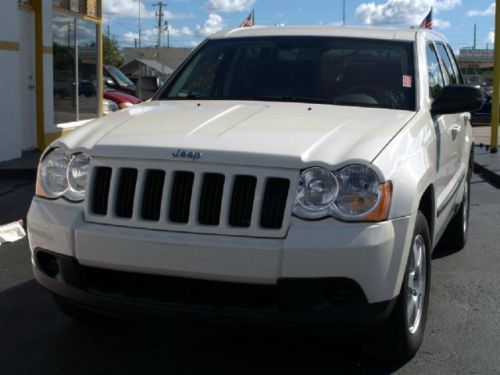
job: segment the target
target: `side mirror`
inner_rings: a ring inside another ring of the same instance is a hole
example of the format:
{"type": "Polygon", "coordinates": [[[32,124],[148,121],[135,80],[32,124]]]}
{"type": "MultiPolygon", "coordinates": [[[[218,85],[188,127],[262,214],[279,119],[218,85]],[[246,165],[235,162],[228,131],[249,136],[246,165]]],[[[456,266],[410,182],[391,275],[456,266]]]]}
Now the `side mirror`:
{"type": "Polygon", "coordinates": [[[481,89],[472,86],[462,85],[451,85],[444,88],[439,96],[432,102],[431,112],[433,115],[458,113],[465,112],[473,112],[479,110],[483,106],[484,98],[481,89]]]}
{"type": "Polygon", "coordinates": [[[106,78],[105,80],[104,78],[105,85],[109,87],[114,87],[116,86],[115,82],[111,79],[110,78],[106,78]]]}

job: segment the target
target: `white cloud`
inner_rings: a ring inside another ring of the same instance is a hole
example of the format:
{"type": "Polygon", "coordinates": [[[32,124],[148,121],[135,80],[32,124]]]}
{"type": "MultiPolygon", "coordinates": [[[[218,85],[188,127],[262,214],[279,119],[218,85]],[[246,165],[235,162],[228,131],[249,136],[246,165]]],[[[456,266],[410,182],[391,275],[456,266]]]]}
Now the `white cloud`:
{"type": "Polygon", "coordinates": [[[481,11],[482,10],[471,10],[467,12],[467,14],[469,17],[480,16],[486,16],[495,15],[495,2],[491,3],[489,7],[481,11]]]}
{"type": "Polygon", "coordinates": [[[488,39],[487,37],[488,43],[492,43],[493,44],[495,40],[495,31],[493,30],[488,33],[488,39]]]}
{"type": "Polygon", "coordinates": [[[219,15],[215,13],[210,13],[205,21],[203,25],[196,25],[196,34],[204,37],[208,36],[220,30],[224,27],[224,22],[223,18],[219,15]]]}
{"type": "Polygon", "coordinates": [[[434,19],[433,22],[433,27],[437,29],[447,29],[451,27],[451,23],[449,21],[438,19],[434,19]]]}
{"type": "MultiPolygon", "coordinates": [[[[138,0],[103,0],[103,8],[104,18],[108,19],[111,17],[139,17],[139,4],[138,0]]],[[[169,10],[164,10],[165,18],[169,20],[194,18],[194,14],[183,14],[170,12],[169,10]]],[[[141,18],[151,18],[155,17],[155,10],[147,10],[144,0],[141,0],[140,7],[141,18]]]]}
{"type": "MultiPolygon", "coordinates": [[[[146,46],[157,45],[158,28],[151,28],[149,29],[143,29],[141,32],[141,45],[146,46]]],[[[193,36],[194,32],[190,28],[185,26],[180,28],[176,28],[171,25],[170,24],[169,29],[170,37],[189,36],[193,36]]],[[[128,32],[122,35],[122,41],[127,44],[134,44],[135,40],[138,40],[139,36],[138,32],[128,32]]],[[[165,37],[167,34],[166,30],[162,30],[162,37],[165,37]]],[[[165,39],[163,38],[163,43],[165,43],[165,39]]]]}
{"type": "MultiPolygon", "coordinates": [[[[154,44],[156,44],[157,38],[157,33],[156,29],[145,29],[141,31],[141,45],[142,47],[147,46],[154,44]]],[[[139,41],[139,34],[135,32],[128,32],[124,34],[123,33],[122,38],[121,38],[124,43],[129,44],[134,44],[135,40],[139,41]]]]}
{"type": "MultiPolygon", "coordinates": [[[[138,17],[139,11],[139,2],[136,0],[105,0],[102,2],[103,8],[103,13],[107,15],[122,17],[138,17]]],[[[140,9],[141,17],[147,18],[155,16],[155,12],[146,10],[144,2],[140,2],[140,9]]]]}
{"type": "Polygon", "coordinates": [[[135,40],[138,40],[139,35],[137,34],[139,33],[130,32],[128,32],[124,34],[121,36],[122,43],[123,42],[127,44],[134,44],[135,40]]]}
{"type": "MultiPolygon", "coordinates": [[[[450,10],[461,4],[461,0],[388,0],[380,5],[373,2],[360,4],[355,11],[357,17],[363,24],[372,25],[418,25],[427,14],[432,6],[435,13],[442,11],[450,10]]],[[[440,21],[442,26],[446,27],[446,21],[440,21]]]]}
{"type": "Polygon", "coordinates": [[[249,10],[256,2],[256,0],[208,0],[205,4],[208,10],[218,12],[229,12],[242,11],[249,10]]]}
{"type": "Polygon", "coordinates": [[[434,3],[432,5],[437,12],[441,11],[445,11],[453,9],[456,7],[461,5],[461,0],[435,0],[430,2],[434,3]]]}
{"type": "MultiPolygon", "coordinates": [[[[169,32],[171,36],[192,36],[195,34],[194,33],[189,27],[185,26],[182,27],[178,29],[170,25],[169,28],[169,32]]],[[[164,32],[165,33],[166,33],[165,29],[164,32]]]]}

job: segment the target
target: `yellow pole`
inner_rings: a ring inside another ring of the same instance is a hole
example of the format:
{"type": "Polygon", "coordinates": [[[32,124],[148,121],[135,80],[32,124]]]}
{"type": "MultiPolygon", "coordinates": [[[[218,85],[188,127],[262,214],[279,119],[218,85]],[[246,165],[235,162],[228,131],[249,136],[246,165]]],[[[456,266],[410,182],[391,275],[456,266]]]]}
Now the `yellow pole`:
{"type": "Polygon", "coordinates": [[[43,10],[42,5],[42,0],[35,0],[33,1],[35,12],[35,72],[36,94],[36,120],[37,148],[43,150],[45,147],[45,136],[44,113],[44,66],[43,61],[44,57],[43,53],[43,18],[42,14],[43,10]]]}
{"type": "Polygon", "coordinates": [[[492,105],[491,128],[491,132],[490,153],[497,153],[498,139],[498,129],[500,110],[499,106],[500,104],[499,96],[500,82],[500,13],[499,9],[500,5],[500,0],[496,0],[495,25],[495,31],[494,54],[495,58],[494,63],[494,71],[493,90],[492,105]]]}
{"type": "MultiPolygon", "coordinates": [[[[102,22],[97,23],[97,42],[98,40],[97,47],[98,48],[97,55],[97,82],[99,103],[98,108],[98,116],[103,116],[103,67],[104,69],[103,60],[103,43],[102,22]]],[[[100,21],[102,21],[102,2],[98,0],[98,16],[100,21]]]]}

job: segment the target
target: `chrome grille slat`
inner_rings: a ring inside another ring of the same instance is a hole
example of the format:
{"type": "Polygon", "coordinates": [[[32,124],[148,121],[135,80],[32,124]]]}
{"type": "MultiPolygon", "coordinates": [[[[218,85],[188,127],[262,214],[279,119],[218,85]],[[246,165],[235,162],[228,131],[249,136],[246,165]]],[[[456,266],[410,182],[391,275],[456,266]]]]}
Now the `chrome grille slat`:
{"type": "Polygon", "coordinates": [[[162,191],[162,197],[160,213],[160,223],[163,221],[168,222],[169,220],[168,215],[170,205],[170,201],[169,198],[171,195],[171,191],[173,179],[173,175],[170,171],[165,173],[165,178],[162,191]]]}
{"type": "Polygon", "coordinates": [[[217,234],[256,237],[285,238],[291,216],[293,197],[298,179],[298,171],[283,169],[201,164],[202,163],[149,161],[94,158],[91,166],[92,170],[88,193],[91,198],[86,200],[85,209],[85,220],[90,222],[148,229],[207,234],[217,234]],[[94,211],[94,192],[102,189],[103,182],[97,178],[97,171],[107,167],[111,173],[106,216],[94,211]],[[286,181],[289,187],[285,193],[281,192],[282,200],[266,196],[266,185],[271,178],[286,181]],[[134,181],[134,174],[131,169],[137,172],[134,186],[126,186],[134,181]],[[262,220],[263,212],[268,216],[268,222],[262,220]],[[270,205],[267,209],[263,210],[263,204],[270,205]],[[125,170],[126,177],[121,178],[125,170]],[[281,212],[274,213],[273,209],[281,212]]]}
{"type": "Polygon", "coordinates": [[[188,221],[189,226],[196,226],[198,219],[199,206],[200,194],[201,186],[203,178],[203,174],[198,174],[194,173],[194,179],[191,198],[190,207],[190,212],[189,223],[188,221]]]}
{"type": "Polygon", "coordinates": [[[137,175],[135,186],[134,196],[133,201],[132,218],[135,220],[141,220],[141,208],[143,199],[145,183],[145,170],[138,170],[137,175]]]}
{"type": "Polygon", "coordinates": [[[118,187],[119,171],[119,169],[117,169],[113,168],[112,172],[111,177],[109,192],[107,204],[107,212],[106,217],[109,218],[116,218],[116,215],[114,213],[114,207],[115,203],[114,198],[116,195],[118,187]]]}
{"type": "Polygon", "coordinates": [[[266,178],[258,178],[256,186],[255,191],[254,201],[252,209],[252,215],[250,228],[254,230],[258,229],[260,226],[260,219],[262,208],[262,198],[264,193],[265,183],[266,178]]]}

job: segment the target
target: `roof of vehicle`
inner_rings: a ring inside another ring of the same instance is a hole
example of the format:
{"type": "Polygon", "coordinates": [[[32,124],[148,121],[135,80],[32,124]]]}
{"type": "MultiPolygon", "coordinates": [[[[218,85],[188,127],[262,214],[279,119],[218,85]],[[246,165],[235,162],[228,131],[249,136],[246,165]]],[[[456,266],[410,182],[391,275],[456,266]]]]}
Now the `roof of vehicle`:
{"type": "Polygon", "coordinates": [[[445,39],[442,35],[433,31],[427,29],[415,28],[400,29],[392,28],[368,27],[323,26],[298,26],[276,27],[266,27],[256,26],[254,27],[249,27],[226,30],[222,30],[209,37],[213,39],[231,38],[246,37],[277,36],[326,36],[351,37],[377,39],[398,40],[414,41],[417,33],[426,34],[428,39],[445,39]]]}

